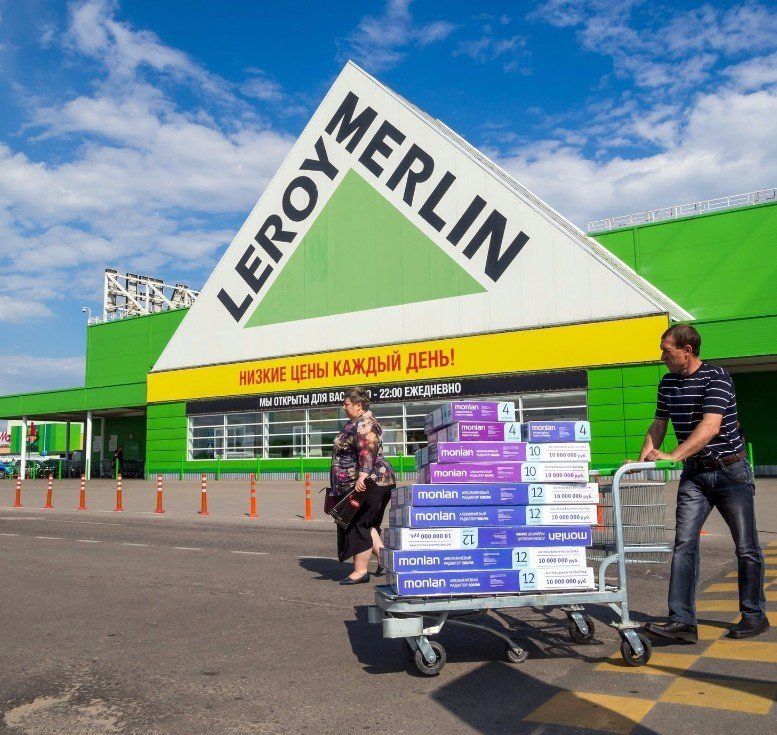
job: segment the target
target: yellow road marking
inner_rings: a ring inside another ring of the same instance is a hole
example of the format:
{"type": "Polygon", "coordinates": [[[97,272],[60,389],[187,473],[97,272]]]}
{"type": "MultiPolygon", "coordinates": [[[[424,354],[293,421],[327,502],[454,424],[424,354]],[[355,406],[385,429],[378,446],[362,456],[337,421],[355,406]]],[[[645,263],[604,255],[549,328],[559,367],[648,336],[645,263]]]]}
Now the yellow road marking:
{"type": "Polygon", "coordinates": [[[656,702],[644,699],[582,692],[564,691],[557,694],[523,719],[527,721],[604,731],[621,735],[628,735],[632,730],[654,706],[656,702]]]}
{"type": "Polygon", "coordinates": [[[709,585],[705,590],[704,588],[704,593],[725,592],[738,592],[738,583],[716,583],[709,585]]]}
{"type": "Polygon", "coordinates": [[[767,601],[777,601],[777,590],[768,590],[768,588],[765,592],[765,596],[767,601]]]}
{"type": "Polygon", "coordinates": [[[654,652],[646,665],[638,667],[632,667],[626,664],[619,656],[615,656],[597,665],[595,669],[599,671],[644,674],[667,676],[675,676],[689,668],[700,656],[675,653],[658,653],[654,652]]]}
{"type": "Polygon", "coordinates": [[[736,640],[728,639],[714,642],[702,655],[713,658],[735,660],[755,661],[771,663],[777,663],[777,643],[754,640],[736,640]]]}
{"type": "Polygon", "coordinates": [[[739,612],[739,605],[738,600],[726,600],[718,599],[716,600],[700,600],[696,602],[697,611],[708,612],[739,612]]]}
{"type": "MultiPolygon", "coordinates": [[[[773,569],[765,569],[765,578],[777,578],[777,568],[773,569]]],[[[728,578],[738,578],[738,571],[732,571],[725,576],[728,578]]],[[[774,580],[777,581],[777,579],[774,580]]]]}
{"type": "Polygon", "coordinates": [[[733,621],[723,621],[717,624],[709,623],[699,623],[697,626],[699,640],[716,640],[726,633],[733,621]]]}
{"type": "Polygon", "coordinates": [[[692,676],[681,677],[672,682],[660,696],[658,701],[764,715],[768,714],[777,692],[777,684],[752,681],[744,679],[737,680],[708,677],[695,672],[692,676]]]}

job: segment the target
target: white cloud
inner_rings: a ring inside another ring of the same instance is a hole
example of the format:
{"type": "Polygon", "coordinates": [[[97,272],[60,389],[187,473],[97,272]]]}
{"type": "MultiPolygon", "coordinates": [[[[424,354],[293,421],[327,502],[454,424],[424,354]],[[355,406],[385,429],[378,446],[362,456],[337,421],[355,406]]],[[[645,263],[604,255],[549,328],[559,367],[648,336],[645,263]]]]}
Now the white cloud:
{"type": "MultiPolygon", "coordinates": [[[[82,284],[100,298],[99,274],[103,267],[146,263],[143,269],[173,267],[177,270],[212,264],[218,250],[232,238],[219,219],[239,222],[242,214],[250,210],[293,143],[290,135],[272,129],[240,94],[238,87],[209,73],[187,55],[166,46],[153,34],[135,30],[114,18],[115,5],[97,0],[74,5],[64,43],[76,62],[84,55],[96,60],[103,73],[93,81],[90,92],[52,105],[30,107],[30,121],[24,130],[32,141],[55,141],[71,153],[60,160],[37,159],[0,141],[0,283],[9,284],[9,278],[35,272],[62,279],[87,265],[94,274],[82,284]],[[198,101],[184,109],[177,101],[179,92],[198,101]]],[[[3,290],[6,301],[0,309],[0,321],[17,321],[25,291],[3,290]]],[[[29,305],[27,318],[48,316],[51,293],[39,293],[29,305]]],[[[287,99],[278,84],[274,91],[287,99]]],[[[251,69],[254,80],[261,76],[251,69]]]]}
{"type": "Polygon", "coordinates": [[[34,320],[52,316],[53,314],[49,308],[40,302],[32,301],[23,297],[17,298],[10,297],[6,295],[0,295],[0,322],[19,324],[34,320]]]}
{"type": "Polygon", "coordinates": [[[364,16],[342,45],[340,57],[343,61],[350,57],[369,71],[378,72],[393,68],[404,60],[410,47],[417,45],[422,47],[447,38],[457,27],[446,20],[437,20],[422,26],[415,25],[409,9],[412,0],[387,0],[384,12],[378,16],[364,16]]]}
{"type": "Polygon", "coordinates": [[[0,394],[4,395],[76,386],[83,385],[85,366],[84,357],[41,357],[30,355],[0,355],[0,394]]]}
{"type": "Polygon", "coordinates": [[[725,71],[725,73],[739,89],[750,91],[759,89],[777,84],[777,51],[771,54],[750,59],[739,64],[730,66],[725,71]]]}
{"type": "Polygon", "coordinates": [[[527,38],[520,35],[497,36],[491,24],[485,24],[481,30],[481,34],[478,38],[461,41],[453,52],[454,56],[465,55],[479,63],[484,63],[499,60],[503,62],[503,71],[519,71],[523,73],[529,73],[528,64],[531,56],[527,48],[527,38]]]}
{"type": "Polygon", "coordinates": [[[582,48],[611,57],[616,75],[631,79],[640,87],[670,92],[694,89],[710,78],[714,66],[741,52],[753,53],[773,49],[777,43],[777,14],[769,7],[753,1],[724,10],[707,4],[688,10],[679,10],[671,5],[646,4],[635,0],[548,0],[528,15],[531,20],[541,20],[561,28],[576,28],[582,48]]]}
{"type": "Polygon", "coordinates": [[[689,110],[681,133],[665,142],[660,152],[642,157],[599,159],[586,156],[579,147],[546,141],[517,148],[505,156],[494,153],[498,162],[516,178],[559,211],[583,228],[589,220],[775,186],[774,173],[777,169],[777,140],[773,134],[774,122],[777,118],[777,92],[763,90],[749,95],[730,89],[717,94],[703,94],[689,110]]]}

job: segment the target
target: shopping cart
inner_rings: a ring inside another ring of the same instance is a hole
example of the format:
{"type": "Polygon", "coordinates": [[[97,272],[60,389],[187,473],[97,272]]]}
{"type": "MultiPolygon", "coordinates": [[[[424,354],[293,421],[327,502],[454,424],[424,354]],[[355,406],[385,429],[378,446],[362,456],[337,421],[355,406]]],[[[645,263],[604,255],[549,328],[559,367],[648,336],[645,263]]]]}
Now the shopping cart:
{"type": "Polygon", "coordinates": [[[501,629],[471,619],[491,611],[530,607],[535,608],[559,608],[567,614],[569,635],[574,643],[584,644],[594,639],[595,623],[585,611],[585,605],[608,605],[618,616],[619,620],[611,624],[621,635],[621,652],[627,666],[642,666],[649,661],[652,651],[650,640],[636,629],[640,626],[631,620],[629,614],[626,563],[645,555],[661,555],[653,560],[665,560],[671,549],[667,544],[663,482],[649,480],[627,480],[629,473],[673,469],[677,463],[661,461],[626,464],[616,469],[593,472],[591,476],[600,482],[601,504],[600,522],[595,529],[595,543],[588,558],[598,563],[595,590],[589,591],[434,597],[400,597],[387,585],[376,587],[375,604],[369,608],[369,622],[381,624],[384,638],[403,638],[403,648],[420,672],[430,676],[438,674],[446,663],[446,652],[440,641],[430,640],[448,624],[484,631],[505,641],[507,659],[514,664],[528,659],[528,644],[503,623],[501,629]],[[606,577],[613,564],[615,573],[611,581],[606,577]]]}

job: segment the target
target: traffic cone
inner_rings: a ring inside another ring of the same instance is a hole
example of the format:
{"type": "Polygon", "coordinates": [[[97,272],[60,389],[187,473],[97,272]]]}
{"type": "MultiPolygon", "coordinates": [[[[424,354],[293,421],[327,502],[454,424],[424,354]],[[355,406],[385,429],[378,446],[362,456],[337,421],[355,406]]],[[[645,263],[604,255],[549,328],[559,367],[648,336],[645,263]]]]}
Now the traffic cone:
{"type": "Polygon", "coordinates": [[[163,503],[163,496],[162,479],[162,475],[158,473],[157,480],[157,501],[155,513],[158,514],[164,514],[163,503]]]}
{"type": "Polygon", "coordinates": [[[12,507],[15,508],[22,508],[21,496],[22,484],[22,480],[19,475],[17,478],[16,488],[15,501],[12,507]]]}
{"type": "Polygon", "coordinates": [[[86,479],[84,474],[82,474],[80,484],[80,498],[79,505],[77,510],[82,511],[86,510],[86,479]]]}
{"type": "Polygon", "coordinates": [[[305,520],[309,521],[312,520],[312,511],[311,490],[310,473],[305,473],[305,520]]]}
{"type": "Polygon", "coordinates": [[[45,509],[53,509],[53,503],[52,505],[53,495],[53,474],[50,473],[48,477],[48,481],[46,498],[45,503],[43,507],[45,509]]]}
{"type": "Polygon", "coordinates": [[[122,474],[117,474],[116,506],[114,510],[116,512],[120,512],[124,511],[123,504],[122,479],[122,474]]]}
{"type": "Polygon", "coordinates": [[[248,518],[257,518],[256,497],[256,478],[253,472],[250,476],[250,500],[249,511],[248,518]]]}
{"type": "Polygon", "coordinates": [[[207,483],[206,474],[203,472],[201,480],[201,509],[197,514],[204,515],[209,515],[208,509],[207,498],[207,483]]]}

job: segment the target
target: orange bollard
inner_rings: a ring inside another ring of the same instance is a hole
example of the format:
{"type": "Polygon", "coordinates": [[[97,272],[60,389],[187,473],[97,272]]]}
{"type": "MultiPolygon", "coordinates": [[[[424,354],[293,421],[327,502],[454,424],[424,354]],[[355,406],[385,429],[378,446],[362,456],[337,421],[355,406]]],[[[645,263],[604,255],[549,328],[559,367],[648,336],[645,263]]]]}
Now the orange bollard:
{"type": "Polygon", "coordinates": [[[248,518],[257,518],[256,497],[256,478],[253,472],[250,476],[250,502],[248,518]]]}
{"type": "Polygon", "coordinates": [[[86,480],[85,475],[81,474],[80,491],[80,498],[79,505],[77,510],[81,511],[86,510],[86,480]]]}
{"type": "Polygon", "coordinates": [[[163,496],[162,479],[162,475],[158,473],[157,480],[157,501],[155,513],[158,514],[164,514],[163,503],[163,496]]]}
{"type": "Polygon", "coordinates": [[[201,482],[201,509],[197,514],[204,515],[209,515],[208,509],[207,498],[207,483],[206,474],[203,472],[201,482]]]}
{"type": "Polygon", "coordinates": [[[123,504],[122,479],[122,475],[118,473],[117,478],[116,505],[114,512],[120,512],[124,511],[123,504]]]}
{"type": "Polygon", "coordinates": [[[19,508],[23,507],[21,500],[22,480],[20,476],[17,478],[15,498],[15,501],[12,507],[15,508],[19,508]]]}
{"type": "Polygon", "coordinates": [[[52,505],[53,495],[53,474],[50,473],[48,477],[48,481],[46,498],[45,503],[43,507],[45,509],[53,509],[53,503],[52,505]]]}
{"type": "Polygon", "coordinates": [[[312,521],[312,511],[311,490],[310,473],[305,473],[305,520],[312,521]]]}

